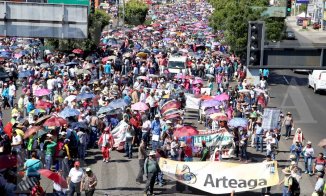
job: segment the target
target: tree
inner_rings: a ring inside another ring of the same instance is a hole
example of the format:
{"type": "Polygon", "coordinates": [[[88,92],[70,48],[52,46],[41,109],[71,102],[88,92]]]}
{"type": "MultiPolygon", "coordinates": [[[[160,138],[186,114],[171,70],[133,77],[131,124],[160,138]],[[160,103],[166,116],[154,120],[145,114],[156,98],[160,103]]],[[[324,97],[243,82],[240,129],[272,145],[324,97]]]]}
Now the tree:
{"type": "MultiPolygon", "coordinates": [[[[146,16],[148,12],[149,9],[146,3],[143,2],[145,1],[137,0],[129,0],[125,5],[125,21],[127,24],[134,25],[139,25],[144,24],[144,23],[146,20],[146,16]]],[[[122,12],[121,9],[120,11],[122,12]]]]}
{"type": "Polygon", "coordinates": [[[284,24],[284,19],[273,19],[260,16],[265,9],[269,2],[265,0],[212,0],[210,2],[215,9],[210,19],[210,23],[211,27],[215,30],[224,30],[224,39],[225,43],[229,45],[231,49],[231,52],[233,52],[240,56],[245,54],[247,46],[248,26],[249,21],[263,20],[266,24],[266,35],[267,39],[272,40],[277,40],[281,39],[281,35],[283,30],[284,24]]]}
{"type": "Polygon", "coordinates": [[[88,38],[83,40],[69,39],[50,39],[46,40],[46,46],[52,47],[56,50],[65,51],[70,51],[76,48],[79,48],[87,52],[90,51],[96,50],[98,47],[102,30],[109,24],[110,18],[107,13],[104,12],[106,11],[96,9],[94,14],[90,14],[89,16],[88,33],[88,38]]]}

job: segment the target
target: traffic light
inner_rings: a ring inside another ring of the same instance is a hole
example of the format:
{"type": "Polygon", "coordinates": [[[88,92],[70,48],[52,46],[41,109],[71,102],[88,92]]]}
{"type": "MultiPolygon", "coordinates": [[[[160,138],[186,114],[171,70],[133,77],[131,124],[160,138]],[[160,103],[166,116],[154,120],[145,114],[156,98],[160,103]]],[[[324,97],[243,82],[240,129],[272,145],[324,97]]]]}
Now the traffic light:
{"type": "Polygon", "coordinates": [[[93,14],[95,13],[95,0],[90,0],[90,13],[93,14]]]}
{"type": "Polygon", "coordinates": [[[292,0],[287,0],[286,12],[286,16],[291,16],[292,2],[292,0]]]}
{"type": "Polygon", "coordinates": [[[263,64],[264,41],[264,34],[265,30],[264,29],[264,22],[258,21],[251,21],[250,23],[249,21],[248,32],[247,52],[247,66],[259,66],[263,64]]]}

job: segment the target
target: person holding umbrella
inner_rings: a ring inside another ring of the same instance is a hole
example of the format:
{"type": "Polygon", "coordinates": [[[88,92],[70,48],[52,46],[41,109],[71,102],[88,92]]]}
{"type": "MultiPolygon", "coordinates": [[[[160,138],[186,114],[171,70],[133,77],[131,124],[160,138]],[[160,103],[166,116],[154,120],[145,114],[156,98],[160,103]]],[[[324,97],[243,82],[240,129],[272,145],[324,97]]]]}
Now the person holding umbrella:
{"type": "Polygon", "coordinates": [[[95,192],[95,188],[97,184],[97,179],[96,175],[92,172],[91,168],[86,168],[86,175],[83,176],[81,183],[81,188],[82,192],[84,189],[86,196],[93,196],[94,192],[95,192]]]}

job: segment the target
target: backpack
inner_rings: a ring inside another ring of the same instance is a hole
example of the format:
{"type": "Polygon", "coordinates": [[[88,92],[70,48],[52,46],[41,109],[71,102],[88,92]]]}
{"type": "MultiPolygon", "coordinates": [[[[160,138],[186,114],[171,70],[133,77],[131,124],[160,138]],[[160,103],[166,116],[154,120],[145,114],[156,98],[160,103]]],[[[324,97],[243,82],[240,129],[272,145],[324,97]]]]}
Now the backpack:
{"type": "Polygon", "coordinates": [[[292,194],[295,195],[300,195],[300,185],[296,178],[291,176],[288,180],[292,179],[292,186],[290,188],[292,194]]]}

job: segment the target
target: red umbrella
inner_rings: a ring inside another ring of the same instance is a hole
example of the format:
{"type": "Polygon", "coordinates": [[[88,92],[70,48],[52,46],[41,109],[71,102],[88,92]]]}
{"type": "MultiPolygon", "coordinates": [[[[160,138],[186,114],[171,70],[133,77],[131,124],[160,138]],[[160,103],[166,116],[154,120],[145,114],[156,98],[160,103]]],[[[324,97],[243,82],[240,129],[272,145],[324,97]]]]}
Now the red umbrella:
{"type": "Polygon", "coordinates": [[[68,185],[65,179],[57,173],[51,171],[47,169],[41,169],[37,171],[39,172],[38,173],[43,176],[53,181],[58,184],[63,188],[68,188],[68,185]]]}
{"type": "Polygon", "coordinates": [[[40,109],[44,109],[44,110],[48,108],[51,108],[52,106],[53,105],[49,102],[43,101],[39,101],[36,106],[36,108],[40,109]]]}
{"type": "Polygon", "coordinates": [[[177,114],[173,114],[164,116],[163,118],[166,120],[177,118],[180,118],[180,114],[179,113],[177,114]]]}
{"type": "Polygon", "coordinates": [[[9,137],[10,138],[11,138],[12,132],[12,128],[13,126],[11,122],[9,122],[5,125],[4,130],[4,131],[9,137]]]}
{"type": "Polygon", "coordinates": [[[24,137],[24,139],[28,138],[28,137],[34,133],[35,133],[42,129],[42,127],[40,126],[34,126],[30,128],[25,132],[24,137]]]}
{"type": "Polygon", "coordinates": [[[161,113],[163,113],[167,111],[168,109],[172,109],[172,108],[176,109],[180,109],[181,105],[181,103],[177,101],[173,100],[169,100],[171,101],[167,101],[161,108],[161,113]]]}
{"type": "Polygon", "coordinates": [[[178,128],[174,131],[173,135],[176,137],[180,137],[191,136],[197,135],[199,134],[198,129],[197,131],[194,127],[190,126],[184,126],[179,128],[178,128]]]}
{"type": "Polygon", "coordinates": [[[74,49],[72,52],[76,54],[83,54],[83,50],[79,49],[74,49]]]}
{"type": "Polygon", "coordinates": [[[64,119],[60,117],[52,117],[48,119],[44,122],[43,126],[58,126],[56,127],[62,126],[68,123],[67,122],[65,119],[64,119]]]}
{"type": "Polygon", "coordinates": [[[5,169],[9,168],[14,167],[17,165],[17,157],[12,155],[0,155],[0,169],[5,169]]]}

